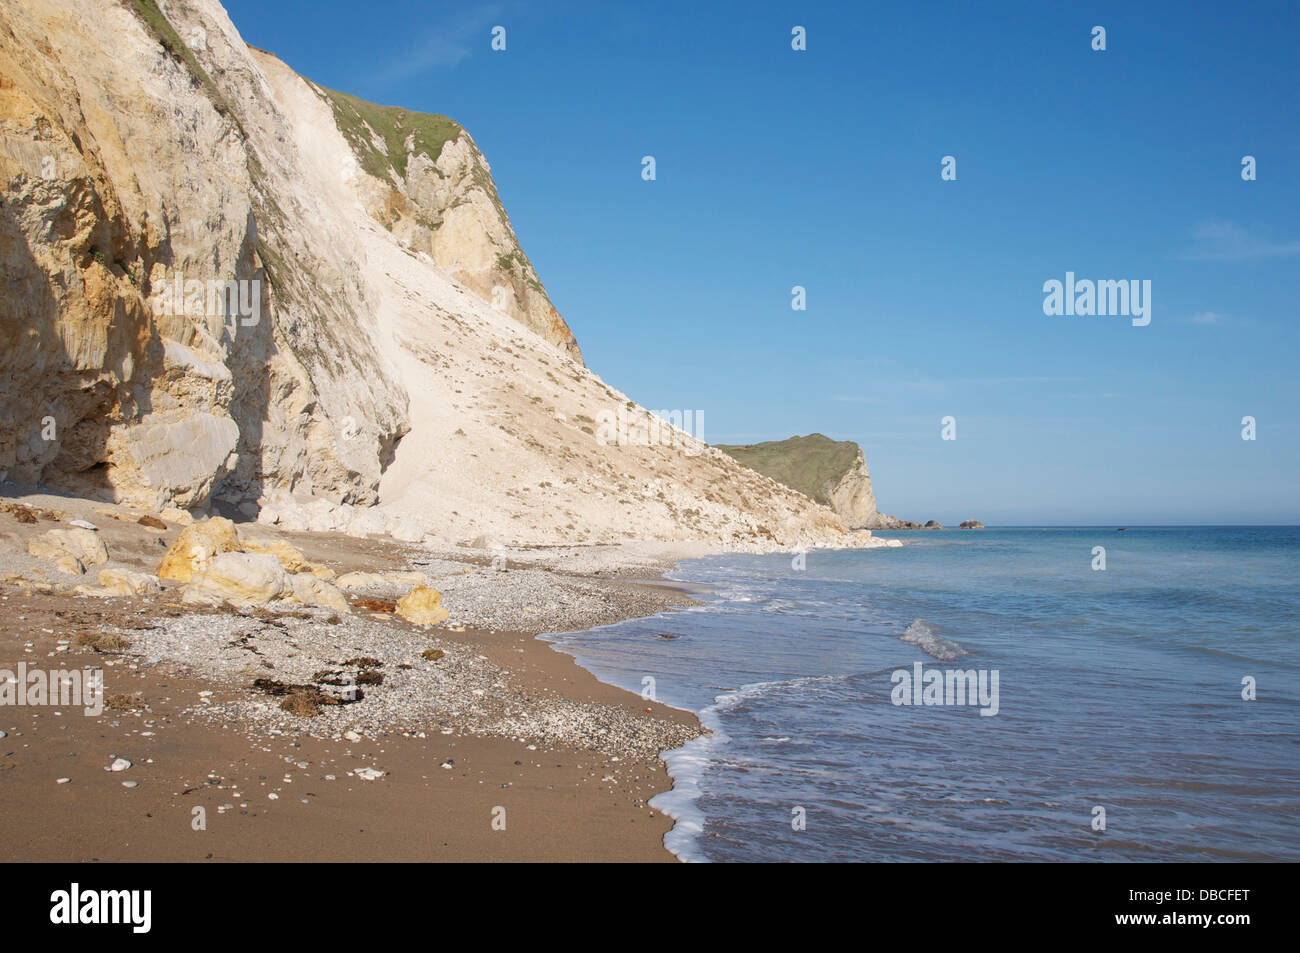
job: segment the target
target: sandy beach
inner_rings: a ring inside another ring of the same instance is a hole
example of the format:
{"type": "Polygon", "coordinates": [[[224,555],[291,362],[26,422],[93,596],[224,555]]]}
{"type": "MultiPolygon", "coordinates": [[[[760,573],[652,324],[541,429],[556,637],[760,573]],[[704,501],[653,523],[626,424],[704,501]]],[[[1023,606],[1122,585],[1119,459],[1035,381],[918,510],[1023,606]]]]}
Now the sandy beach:
{"type": "Polygon", "coordinates": [[[285,604],[241,609],[185,604],[171,582],[159,593],[115,598],[75,591],[94,579],[51,570],[49,562],[23,554],[28,540],[77,518],[93,523],[112,556],[107,566],[150,572],[182,528],[149,529],[130,508],[71,498],[27,495],[1,513],[0,670],[103,668],[105,708],[95,717],[74,706],[7,705],[0,709],[0,857],[6,860],[63,861],[557,860],[672,861],[661,840],[672,822],[646,805],[671,783],[657,754],[698,734],[696,718],[605,684],[534,636],[649,614],[691,601],[679,588],[653,584],[654,572],[671,563],[667,550],[528,550],[510,554],[443,551],[328,533],[282,533],[255,525],[255,536],[287,541],[314,564],[340,575],[353,571],[421,573],[442,592],[451,617],[439,627],[420,627],[374,607],[410,588],[409,582],[346,590],[353,611],[285,604]],[[355,678],[355,703],[324,704],[309,716],[282,710],[283,686],[319,685],[326,696],[345,694],[355,678]]]}

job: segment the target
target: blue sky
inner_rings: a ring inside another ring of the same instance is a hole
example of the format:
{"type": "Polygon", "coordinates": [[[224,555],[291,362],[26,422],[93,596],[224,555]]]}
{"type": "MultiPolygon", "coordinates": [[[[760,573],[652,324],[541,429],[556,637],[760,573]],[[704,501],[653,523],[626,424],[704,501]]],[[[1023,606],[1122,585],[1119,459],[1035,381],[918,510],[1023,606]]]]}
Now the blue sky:
{"type": "Polygon", "coordinates": [[[863,444],[881,509],[908,518],[995,524],[1300,523],[1300,322],[1300,123],[1300,5],[1285,3],[751,3],[471,3],[224,0],[241,34],[316,81],[377,102],[450,115],[468,128],[486,155],[519,238],[595,372],[651,409],[702,409],[709,442],[749,442],[817,431],[863,444]],[[1079,278],[1151,280],[1152,323],[1134,328],[1127,317],[1044,316],[1042,283],[1072,270],[1079,278]],[[957,158],[957,180],[940,181],[942,156],[957,158]],[[1242,156],[1256,156],[1258,180],[1241,180],[1242,156]],[[506,27],[506,52],[490,50],[492,26],[506,27]],[[940,440],[941,417],[956,417],[957,440],[940,440]],[[791,310],[792,286],[807,288],[807,311],[791,310]],[[807,51],[790,50],[794,25],[807,28],[807,51]],[[641,156],[656,157],[657,180],[641,180],[641,156]],[[1240,439],[1244,415],[1257,418],[1258,440],[1240,439]],[[1106,52],[1091,50],[1093,26],[1106,27],[1106,52]]]}

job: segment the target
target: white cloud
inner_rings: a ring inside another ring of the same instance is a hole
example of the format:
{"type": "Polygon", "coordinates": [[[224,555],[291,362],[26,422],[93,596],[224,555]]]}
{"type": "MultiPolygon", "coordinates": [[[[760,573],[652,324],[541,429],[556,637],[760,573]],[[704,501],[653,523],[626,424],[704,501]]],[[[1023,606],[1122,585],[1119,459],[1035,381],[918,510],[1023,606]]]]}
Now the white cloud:
{"type": "Polygon", "coordinates": [[[1209,221],[1198,224],[1192,231],[1193,246],[1190,250],[1176,257],[1183,260],[1226,261],[1289,257],[1300,254],[1300,241],[1275,241],[1254,233],[1240,225],[1225,221],[1209,221]]]}

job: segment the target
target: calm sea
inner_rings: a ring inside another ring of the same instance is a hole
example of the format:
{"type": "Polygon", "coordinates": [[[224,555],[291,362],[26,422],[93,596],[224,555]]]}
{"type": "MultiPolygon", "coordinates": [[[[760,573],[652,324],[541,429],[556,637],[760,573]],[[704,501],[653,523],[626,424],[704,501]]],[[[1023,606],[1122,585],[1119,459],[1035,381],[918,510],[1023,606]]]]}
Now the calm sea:
{"type": "Polygon", "coordinates": [[[903,549],[808,552],[800,570],[789,555],[714,557],[683,562],[669,578],[711,587],[705,606],[549,639],[605,680],[696,712],[713,732],[666,757],[675,787],[653,804],[677,820],[666,844],[683,859],[729,861],[968,860],[1298,860],[1300,852],[1300,528],[1028,528],[898,533],[903,549]]]}

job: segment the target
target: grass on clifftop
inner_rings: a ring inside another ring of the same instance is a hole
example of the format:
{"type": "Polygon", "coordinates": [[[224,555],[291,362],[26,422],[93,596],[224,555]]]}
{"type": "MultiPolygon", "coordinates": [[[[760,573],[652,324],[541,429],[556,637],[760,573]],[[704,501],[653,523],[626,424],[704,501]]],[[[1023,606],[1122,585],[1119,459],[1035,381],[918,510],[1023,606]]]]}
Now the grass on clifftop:
{"type": "Polygon", "coordinates": [[[783,441],[774,441],[748,445],[715,445],[721,450],[744,465],[822,504],[830,505],[829,492],[855,463],[860,450],[857,444],[851,441],[836,441],[817,433],[806,436],[796,436],[783,441]]]}
{"type": "Polygon", "coordinates": [[[444,144],[459,137],[464,130],[457,122],[443,115],[412,112],[401,108],[376,105],[351,95],[317,86],[328,98],[335,113],[337,124],[367,172],[383,181],[389,181],[389,170],[395,171],[400,179],[405,179],[408,153],[405,140],[413,136],[413,153],[423,153],[436,163],[444,144]],[[377,147],[371,131],[384,141],[384,149],[377,147]]]}

